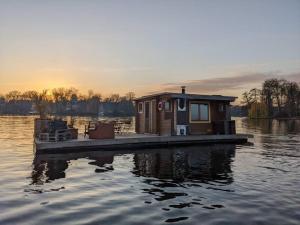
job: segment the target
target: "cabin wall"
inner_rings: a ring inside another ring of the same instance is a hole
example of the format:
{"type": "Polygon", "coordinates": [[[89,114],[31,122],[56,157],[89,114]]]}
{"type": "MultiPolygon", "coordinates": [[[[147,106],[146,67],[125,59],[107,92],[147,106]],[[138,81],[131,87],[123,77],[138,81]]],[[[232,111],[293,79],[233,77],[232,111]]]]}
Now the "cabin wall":
{"type": "Polygon", "coordinates": [[[200,123],[202,124],[191,123],[189,126],[189,130],[190,134],[212,134],[213,130],[212,132],[212,124],[210,123],[200,123]]]}
{"type": "Polygon", "coordinates": [[[136,133],[151,133],[155,134],[158,132],[157,129],[157,103],[156,99],[150,98],[152,99],[147,99],[140,101],[136,101],[136,117],[135,115],[136,121],[136,125],[135,129],[136,133]],[[146,129],[146,117],[145,119],[146,111],[146,102],[149,102],[150,105],[149,118],[150,116],[149,121],[148,132],[146,129]],[[142,103],[143,105],[143,111],[141,112],[138,111],[138,107],[139,103],[142,103]]]}
{"type": "Polygon", "coordinates": [[[172,121],[170,117],[169,119],[167,115],[167,119],[164,111],[161,111],[159,112],[160,116],[160,135],[164,136],[168,136],[171,135],[172,124],[171,123],[172,121]]]}
{"type": "Polygon", "coordinates": [[[137,106],[136,107],[137,102],[136,100],[135,105],[135,131],[136,133],[140,133],[140,119],[139,118],[137,106]]]}
{"type": "Polygon", "coordinates": [[[187,100],[186,105],[186,111],[178,111],[177,103],[177,99],[172,99],[168,96],[158,96],[150,98],[141,100],[136,102],[136,133],[149,133],[158,134],[163,136],[176,135],[176,125],[188,125],[188,134],[214,134],[214,122],[230,120],[230,101],[218,101],[196,100],[187,100]],[[190,122],[190,102],[197,101],[207,103],[209,104],[209,116],[210,120],[206,122],[190,122]],[[171,99],[171,111],[158,110],[158,103],[166,101],[171,99]],[[146,111],[145,102],[150,102],[150,111],[149,128],[150,129],[146,130],[145,109],[146,111]],[[143,112],[139,113],[138,110],[138,105],[139,101],[143,103],[143,112]],[[220,104],[224,105],[223,110],[224,111],[220,110],[220,104]]]}
{"type": "Polygon", "coordinates": [[[156,134],[158,132],[157,129],[157,110],[158,112],[157,107],[157,103],[156,99],[154,99],[151,101],[152,107],[151,106],[152,114],[152,118],[151,125],[152,123],[151,128],[151,133],[156,134]]]}
{"type": "MultiPolygon", "coordinates": [[[[163,136],[171,136],[173,132],[172,133],[174,115],[173,110],[173,102],[171,101],[171,111],[168,111],[168,112],[163,109],[164,110],[159,111],[159,134],[163,136]]],[[[159,101],[166,101],[171,100],[170,98],[166,97],[162,97],[164,98],[159,99],[159,101]]]]}
{"type": "Polygon", "coordinates": [[[226,120],[226,108],[229,108],[225,106],[229,104],[229,103],[224,102],[212,101],[210,102],[211,108],[211,120],[213,121],[217,121],[226,120]],[[224,111],[219,111],[219,105],[222,104],[224,105],[224,111]]]}
{"type": "MultiPolygon", "coordinates": [[[[229,109],[229,102],[219,101],[201,101],[209,104],[209,111],[210,121],[206,122],[197,123],[193,123],[189,121],[189,130],[190,134],[213,134],[213,122],[216,121],[223,121],[228,119],[228,114],[227,110],[229,109]],[[224,111],[219,111],[219,107],[220,103],[224,105],[224,111]]],[[[189,100],[187,112],[189,117],[190,113],[189,111],[190,109],[190,101],[189,100]]]]}
{"type": "Polygon", "coordinates": [[[136,104],[136,117],[135,115],[136,121],[136,133],[144,133],[145,131],[145,116],[144,103],[143,101],[137,101],[136,104]],[[138,110],[138,104],[141,102],[143,103],[143,112],[140,113],[138,110]]]}

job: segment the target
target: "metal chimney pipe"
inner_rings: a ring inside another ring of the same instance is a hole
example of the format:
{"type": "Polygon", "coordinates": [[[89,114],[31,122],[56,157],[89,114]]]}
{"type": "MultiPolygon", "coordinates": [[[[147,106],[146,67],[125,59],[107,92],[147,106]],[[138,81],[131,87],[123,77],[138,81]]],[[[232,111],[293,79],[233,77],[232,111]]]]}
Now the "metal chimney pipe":
{"type": "Polygon", "coordinates": [[[185,94],[186,92],[186,86],[181,86],[182,94],[185,94]]]}

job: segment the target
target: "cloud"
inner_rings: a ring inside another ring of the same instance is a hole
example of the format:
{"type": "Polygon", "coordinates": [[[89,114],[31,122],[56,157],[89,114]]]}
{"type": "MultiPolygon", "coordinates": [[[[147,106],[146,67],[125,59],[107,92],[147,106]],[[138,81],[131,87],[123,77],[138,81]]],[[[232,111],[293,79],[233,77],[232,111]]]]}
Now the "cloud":
{"type": "Polygon", "coordinates": [[[223,92],[226,93],[232,93],[236,94],[236,93],[240,92],[239,96],[243,90],[247,90],[255,87],[259,88],[264,80],[271,78],[283,78],[287,80],[293,81],[300,82],[300,73],[288,74],[281,74],[278,72],[271,72],[269,73],[251,73],[240,75],[228,77],[213,78],[209,79],[195,80],[181,82],[175,83],[168,83],[162,84],[161,88],[165,91],[178,91],[181,85],[183,85],[187,87],[188,92],[207,94],[218,94],[223,92]]]}

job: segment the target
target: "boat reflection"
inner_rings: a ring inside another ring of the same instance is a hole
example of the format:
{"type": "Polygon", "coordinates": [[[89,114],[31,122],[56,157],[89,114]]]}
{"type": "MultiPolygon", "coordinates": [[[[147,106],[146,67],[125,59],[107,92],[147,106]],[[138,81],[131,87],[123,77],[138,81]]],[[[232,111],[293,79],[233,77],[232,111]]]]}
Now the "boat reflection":
{"type": "Polygon", "coordinates": [[[168,151],[153,152],[139,153],[134,155],[135,168],[133,173],[139,176],[150,177],[161,179],[167,179],[179,182],[194,180],[198,180],[203,182],[211,180],[216,180],[220,181],[222,180],[226,183],[232,183],[231,168],[231,161],[235,154],[235,145],[225,144],[221,145],[216,145],[194,146],[182,148],[169,149],[168,151]]]}
{"type": "MultiPolygon", "coordinates": [[[[150,204],[153,200],[158,202],[167,201],[173,199],[170,205],[161,209],[167,211],[173,208],[180,209],[197,205],[211,209],[225,207],[219,204],[215,205],[207,205],[203,201],[204,196],[200,196],[196,199],[189,199],[187,190],[194,187],[198,188],[206,185],[205,189],[211,189],[219,191],[232,192],[232,190],[227,186],[233,182],[233,174],[231,168],[231,163],[235,154],[236,145],[227,144],[207,145],[168,149],[168,151],[144,152],[140,152],[134,155],[134,162],[135,166],[133,172],[136,176],[143,177],[142,182],[147,185],[141,191],[152,197],[144,203],[150,204]],[[179,198],[175,205],[173,200],[179,198]],[[185,196],[183,203],[182,196],[185,196]]],[[[201,193],[205,192],[203,189],[201,193]]]]}
{"type": "Polygon", "coordinates": [[[35,158],[33,162],[33,169],[31,174],[32,182],[31,184],[35,184],[40,185],[45,183],[56,179],[65,178],[65,171],[68,167],[68,162],[65,160],[56,159],[46,160],[41,160],[37,158],[35,158]]]}
{"type": "MultiPolygon", "coordinates": [[[[131,151],[100,151],[66,154],[48,154],[36,155],[33,161],[32,180],[32,184],[41,184],[66,177],[66,170],[69,166],[70,161],[85,158],[89,160],[88,164],[96,166],[95,172],[100,173],[114,170],[113,163],[115,155],[129,154],[133,155],[133,168],[131,172],[138,177],[155,178],[162,180],[170,180],[177,183],[196,180],[202,182],[217,181],[226,184],[233,182],[231,167],[231,161],[235,154],[235,145],[230,144],[212,145],[196,146],[180,148],[141,150],[131,151]]],[[[145,182],[150,182],[147,178],[145,182]]]]}
{"type": "Polygon", "coordinates": [[[89,160],[88,164],[96,166],[95,172],[98,173],[114,170],[112,165],[115,153],[111,152],[99,152],[93,151],[95,152],[72,153],[64,154],[36,154],[33,163],[33,169],[31,174],[32,182],[31,184],[35,184],[39,185],[59,179],[67,177],[65,172],[69,165],[70,161],[81,159],[85,158],[89,160]]]}

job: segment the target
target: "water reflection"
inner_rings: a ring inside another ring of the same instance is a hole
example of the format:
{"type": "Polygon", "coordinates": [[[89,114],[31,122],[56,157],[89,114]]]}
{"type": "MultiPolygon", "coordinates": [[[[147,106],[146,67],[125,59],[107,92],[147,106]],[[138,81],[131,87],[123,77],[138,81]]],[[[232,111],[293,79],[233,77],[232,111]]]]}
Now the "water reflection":
{"type": "Polygon", "coordinates": [[[248,129],[251,129],[262,134],[296,134],[300,133],[300,120],[279,120],[273,119],[275,120],[269,119],[244,119],[243,122],[244,127],[249,131],[248,129]]]}
{"type": "MultiPolygon", "coordinates": [[[[159,202],[169,200],[188,195],[185,191],[189,188],[195,187],[198,188],[208,184],[207,189],[214,189],[220,191],[232,192],[225,187],[223,187],[233,182],[233,177],[231,167],[232,158],[235,156],[235,145],[228,144],[224,145],[217,145],[196,146],[183,148],[176,148],[165,150],[160,150],[153,152],[141,152],[134,155],[134,162],[135,166],[133,172],[137,176],[146,177],[142,181],[150,187],[142,189],[143,193],[146,193],[151,196],[154,200],[159,202]]],[[[203,205],[200,199],[192,199],[186,198],[185,202],[177,202],[177,204],[171,204],[166,208],[162,208],[162,210],[170,210],[170,208],[180,209],[190,207],[194,205],[203,205]]],[[[202,206],[205,207],[209,207],[212,209],[223,207],[222,205],[217,205],[215,206],[202,206]]]]}
{"type": "MultiPolygon", "coordinates": [[[[84,153],[64,154],[48,154],[36,155],[33,161],[32,180],[32,184],[41,184],[66,177],[66,170],[69,166],[70,161],[85,158],[89,160],[88,164],[96,166],[95,172],[100,173],[114,170],[113,163],[115,155],[129,154],[133,154],[133,160],[134,168],[131,172],[137,176],[157,178],[161,180],[167,180],[160,186],[171,186],[181,182],[190,181],[197,181],[201,182],[216,181],[225,184],[233,182],[231,167],[230,165],[235,153],[235,145],[226,144],[228,145],[217,145],[197,146],[182,148],[162,149],[158,149],[134,151],[97,151],[84,153]],[[171,179],[173,183],[166,181],[171,179]]],[[[150,179],[146,179],[145,182],[152,183],[150,179]]]]}
{"type": "Polygon", "coordinates": [[[195,146],[191,147],[170,149],[167,151],[160,151],[141,153],[135,154],[134,158],[135,166],[135,170],[133,171],[136,175],[148,177],[153,177],[161,179],[170,179],[177,182],[190,181],[198,180],[202,182],[213,180],[223,181],[225,183],[232,183],[231,169],[230,165],[232,156],[234,158],[235,150],[235,145],[208,145],[206,146],[195,146]]]}
{"type": "MultiPolygon", "coordinates": [[[[95,166],[94,173],[115,172],[114,167],[120,169],[120,165],[129,158],[133,161],[127,161],[127,166],[129,172],[136,177],[135,181],[139,183],[139,190],[143,196],[143,203],[149,205],[155,202],[165,203],[161,210],[166,211],[182,209],[197,206],[207,209],[215,209],[225,207],[221,204],[211,204],[207,203],[203,196],[199,195],[195,198],[189,198],[189,189],[202,189],[217,191],[232,192],[228,186],[233,182],[233,175],[231,167],[231,163],[235,155],[235,145],[227,144],[207,145],[180,148],[156,149],[129,151],[99,151],[71,154],[36,155],[33,164],[32,177],[32,184],[39,185],[62,178],[68,178],[68,174],[67,169],[73,166],[73,162],[80,159],[87,159],[87,162],[81,161],[81,167],[86,164],[95,166]],[[126,155],[126,158],[122,157],[126,155]]],[[[188,217],[168,218],[165,222],[174,222],[188,219],[188,217]]],[[[41,193],[45,190],[37,190],[41,193]]]]}
{"type": "MultiPolygon", "coordinates": [[[[59,223],[80,224],[119,224],[121,220],[124,225],[141,224],[165,224],[169,223],[184,224],[218,224],[299,224],[299,206],[300,148],[300,120],[289,121],[251,120],[236,118],[238,132],[254,134],[253,146],[243,145],[233,146],[223,146],[164,149],[121,152],[91,152],[82,154],[40,155],[32,155],[32,133],[34,117],[0,117],[0,139],[1,145],[0,182],[1,186],[0,199],[0,224],[31,224],[33,220],[37,224],[55,224],[59,223]]],[[[78,123],[86,119],[78,118],[78,123]]]]}
{"type": "Polygon", "coordinates": [[[33,168],[31,176],[32,178],[32,184],[35,184],[40,185],[45,183],[56,179],[65,178],[65,171],[68,167],[68,163],[66,160],[56,159],[46,160],[42,160],[36,157],[33,163],[33,168]]]}
{"type": "Polygon", "coordinates": [[[99,173],[114,170],[112,165],[115,153],[111,152],[89,152],[87,153],[81,153],[59,154],[36,154],[33,161],[33,169],[31,175],[32,180],[32,184],[40,185],[58,179],[66,177],[66,170],[69,166],[70,161],[85,158],[89,160],[88,164],[96,166],[95,173],[99,173]]]}
{"type": "MultiPolygon", "coordinates": [[[[283,163],[287,162],[282,157],[293,157],[287,161],[290,163],[293,163],[293,158],[299,157],[299,144],[300,124],[300,120],[275,120],[263,119],[255,120],[243,119],[241,132],[245,132],[254,131],[255,137],[255,145],[259,146],[260,154],[267,159],[278,160],[283,163]]],[[[276,167],[276,171],[286,171],[276,167]]],[[[265,168],[275,168],[272,166],[268,166],[265,168]]],[[[270,162],[271,165],[274,162],[270,162]]]]}

